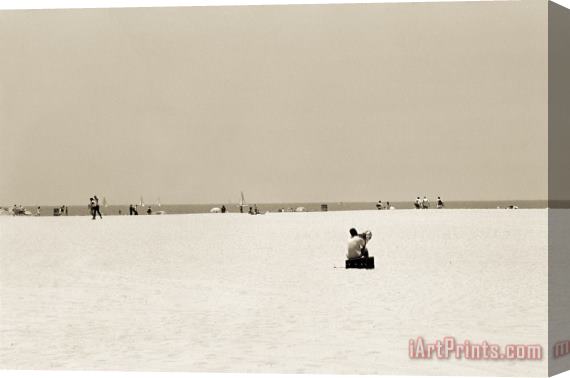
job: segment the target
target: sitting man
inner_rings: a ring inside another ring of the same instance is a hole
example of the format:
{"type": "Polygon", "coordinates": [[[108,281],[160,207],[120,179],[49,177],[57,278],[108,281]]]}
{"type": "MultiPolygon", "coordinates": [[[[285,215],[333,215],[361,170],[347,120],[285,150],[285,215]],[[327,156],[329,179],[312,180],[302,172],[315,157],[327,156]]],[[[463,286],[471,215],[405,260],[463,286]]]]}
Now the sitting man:
{"type": "Polygon", "coordinates": [[[372,235],[370,231],[366,231],[362,234],[358,234],[355,228],[351,228],[349,232],[350,232],[351,237],[348,242],[348,248],[347,259],[354,259],[364,257],[368,257],[368,251],[366,247],[367,242],[370,240],[372,235]]]}

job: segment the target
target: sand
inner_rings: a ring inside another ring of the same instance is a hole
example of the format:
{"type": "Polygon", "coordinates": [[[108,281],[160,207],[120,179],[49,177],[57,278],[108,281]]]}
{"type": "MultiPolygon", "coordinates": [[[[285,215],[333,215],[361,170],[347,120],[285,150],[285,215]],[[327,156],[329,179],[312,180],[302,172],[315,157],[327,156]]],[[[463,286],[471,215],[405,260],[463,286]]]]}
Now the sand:
{"type": "Polygon", "coordinates": [[[423,336],[428,342],[448,336],[480,342],[485,340],[502,345],[519,343],[547,345],[547,270],[548,210],[399,210],[269,214],[257,216],[234,214],[203,214],[129,217],[115,216],[93,221],[86,217],[0,217],[0,369],[31,369],[146,370],[156,371],[393,374],[546,375],[548,361],[409,360],[408,339],[423,336]],[[343,266],[349,227],[373,230],[369,250],[376,260],[375,271],[335,269],[343,266]]]}

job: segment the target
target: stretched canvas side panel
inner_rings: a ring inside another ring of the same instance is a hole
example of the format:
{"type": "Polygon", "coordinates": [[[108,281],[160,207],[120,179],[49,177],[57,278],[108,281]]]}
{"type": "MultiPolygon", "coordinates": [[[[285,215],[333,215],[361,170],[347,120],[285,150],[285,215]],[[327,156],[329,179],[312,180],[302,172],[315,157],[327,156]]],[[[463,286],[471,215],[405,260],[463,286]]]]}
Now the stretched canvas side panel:
{"type": "Polygon", "coordinates": [[[570,231],[570,180],[568,173],[568,164],[570,160],[570,150],[568,146],[570,137],[570,10],[551,2],[549,6],[549,194],[549,343],[549,374],[554,375],[570,369],[570,295],[570,231]]]}

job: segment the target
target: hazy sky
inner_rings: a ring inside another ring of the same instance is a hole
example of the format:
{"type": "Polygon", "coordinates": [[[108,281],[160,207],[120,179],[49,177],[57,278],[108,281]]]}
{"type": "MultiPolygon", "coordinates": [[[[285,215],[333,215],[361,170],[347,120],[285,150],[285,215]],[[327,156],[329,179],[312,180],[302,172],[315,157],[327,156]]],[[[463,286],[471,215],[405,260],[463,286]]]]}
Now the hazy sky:
{"type": "Polygon", "coordinates": [[[446,199],[547,199],[547,83],[546,2],[530,0],[509,2],[187,8],[44,11],[0,11],[0,204],[83,204],[93,194],[107,197],[110,204],[135,202],[142,195],[148,203],[160,197],[163,203],[219,203],[238,200],[241,190],[251,202],[405,200],[420,195],[441,195],[446,199]]]}

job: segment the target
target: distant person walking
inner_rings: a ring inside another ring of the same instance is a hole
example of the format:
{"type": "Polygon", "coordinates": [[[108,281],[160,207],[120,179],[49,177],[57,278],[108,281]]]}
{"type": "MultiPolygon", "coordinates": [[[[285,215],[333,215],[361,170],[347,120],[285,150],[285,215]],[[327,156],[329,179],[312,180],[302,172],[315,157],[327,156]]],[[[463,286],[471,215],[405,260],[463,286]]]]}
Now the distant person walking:
{"type": "Polygon", "coordinates": [[[100,217],[102,220],[102,216],[100,211],[99,200],[96,195],[94,195],[93,200],[93,219],[97,219],[96,218],[97,213],[100,217]]]}
{"type": "Polygon", "coordinates": [[[40,206],[38,206],[36,212],[36,216],[40,216],[41,214],[41,210],[40,206]]]}

